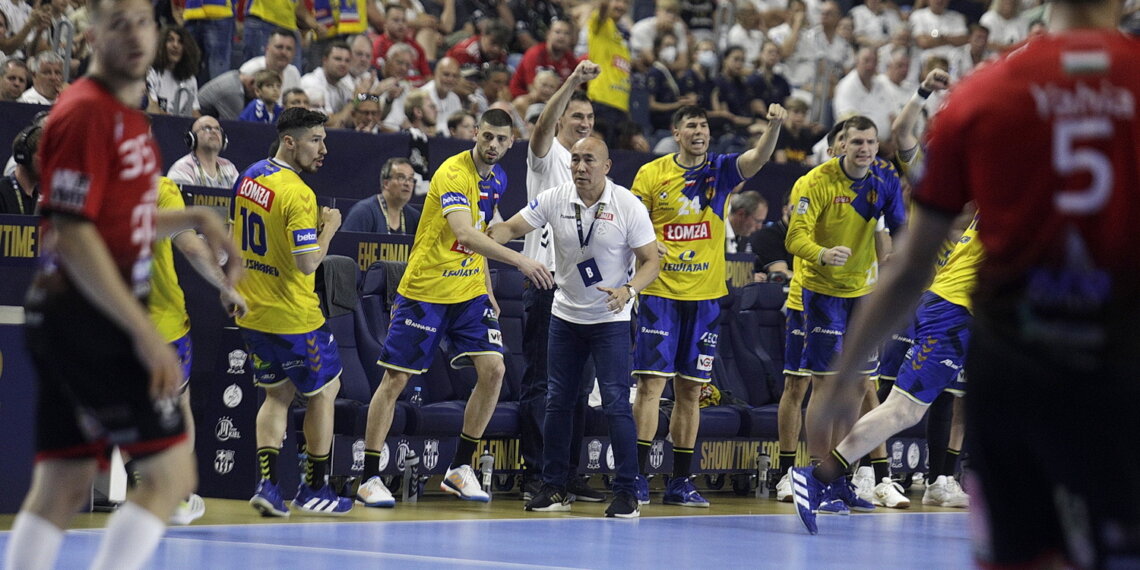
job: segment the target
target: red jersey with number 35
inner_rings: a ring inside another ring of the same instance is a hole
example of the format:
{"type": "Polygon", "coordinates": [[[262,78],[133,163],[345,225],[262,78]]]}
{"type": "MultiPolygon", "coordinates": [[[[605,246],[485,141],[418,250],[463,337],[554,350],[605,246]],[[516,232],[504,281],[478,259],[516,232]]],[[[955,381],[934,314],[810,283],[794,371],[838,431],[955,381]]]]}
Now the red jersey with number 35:
{"type": "MultiPolygon", "coordinates": [[[[78,80],[62,93],[48,118],[40,145],[42,198],[42,212],[79,216],[92,222],[102,237],[120,273],[137,296],[147,293],[152,243],[154,239],[158,176],[161,163],[159,152],[151,134],[150,120],[143,112],[125,106],[101,84],[88,78],[78,80]]],[[[42,230],[46,237],[51,231],[50,216],[45,216],[42,230]]],[[[47,268],[52,265],[49,252],[47,268]]]]}
{"type": "Polygon", "coordinates": [[[977,228],[987,255],[979,276],[978,300],[996,300],[998,312],[1013,314],[1026,303],[1036,303],[1042,314],[1066,313],[1065,320],[1082,311],[1093,320],[1111,321],[1113,307],[1135,314],[1140,286],[1140,259],[1134,253],[1140,238],[1140,79],[1140,41],[1116,31],[1078,30],[1036,38],[963,81],[950,95],[946,106],[933,121],[925,162],[915,199],[928,208],[955,213],[972,199],[983,214],[977,228]]]}

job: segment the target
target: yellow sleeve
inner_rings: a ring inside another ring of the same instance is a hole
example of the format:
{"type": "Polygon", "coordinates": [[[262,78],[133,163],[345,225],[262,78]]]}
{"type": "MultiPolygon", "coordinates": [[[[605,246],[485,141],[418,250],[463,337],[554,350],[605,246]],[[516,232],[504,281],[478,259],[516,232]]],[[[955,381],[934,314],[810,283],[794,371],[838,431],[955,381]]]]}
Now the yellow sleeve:
{"type": "Polygon", "coordinates": [[[808,263],[818,264],[822,253],[825,248],[814,241],[813,229],[823,208],[821,193],[818,190],[819,186],[808,182],[808,175],[798,180],[793,188],[792,197],[799,196],[793,208],[786,237],[785,246],[789,252],[808,263]]]}
{"type": "Polygon", "coordinates": [[[630,190],[642,203],[649,211],[653,211],[653,197],[649,191],[652,186],[650,179],[652,177],[647,169],[650,164],[646,164],[639,169],[630,188],[630,190]]]}

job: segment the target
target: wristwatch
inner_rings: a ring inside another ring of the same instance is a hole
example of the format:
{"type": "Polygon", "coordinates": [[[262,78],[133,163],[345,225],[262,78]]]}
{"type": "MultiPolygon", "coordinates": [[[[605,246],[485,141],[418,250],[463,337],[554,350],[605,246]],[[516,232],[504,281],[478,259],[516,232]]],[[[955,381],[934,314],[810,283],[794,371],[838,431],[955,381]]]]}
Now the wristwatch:
{"type": "Polygon", "coordinates": [[[627,283],[623,285],[628,291],[630,295],[629,301],[627,303],[637,298],[638,292],[631,284],[627,283]]]}

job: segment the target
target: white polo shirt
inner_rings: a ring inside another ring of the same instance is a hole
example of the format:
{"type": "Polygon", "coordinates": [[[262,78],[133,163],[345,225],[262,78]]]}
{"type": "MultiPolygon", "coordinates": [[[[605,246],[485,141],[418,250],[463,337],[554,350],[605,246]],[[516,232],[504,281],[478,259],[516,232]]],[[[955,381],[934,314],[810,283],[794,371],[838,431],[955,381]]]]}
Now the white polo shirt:
{"type": "Polygon", "coordinates": [[[656,236],[646,208],[629,190],[608,180],[601,198],[589,208],[585,207],[573,182],[564,183],[541,193],[521,210],[522,218],[534,228],[541,228],[549,223],[553,233],[552,244],[556,251],[555,279],[558,286],[552,308],[553,315],[575,324],[593,324],[627,321],[631,318],[632,303],[627,304],[618,314],[607,310],[605,299],[607,295],[596,287],[619,288],[628,282],[633,270],[635,258],[634,249],[655,242],[656,236]],[[595,262],[601,280],[588,286],[584,282],[578,264],[591,259],[595,262]],[[582,248],[578,225],[579,216],[581,220],[581,238],[589,235],[587,247],[582,248]]]}
{"type": "MultiPolygon", "coordinates": [[[[528,144],[527,149],[527,173],[526,184],[528,201],[532,201],[544,191],[568,182],[572,182],[570,167],[571,153],[555,136],[545,157],[538,158],[528,144]]],[[[524,243],[522,253],[528,257],[546,265],[549,270],[556,271],[554,246],[550,243],[550,227],[542,227],[537,231],[533,231],[524,236],[524,243]]]]}

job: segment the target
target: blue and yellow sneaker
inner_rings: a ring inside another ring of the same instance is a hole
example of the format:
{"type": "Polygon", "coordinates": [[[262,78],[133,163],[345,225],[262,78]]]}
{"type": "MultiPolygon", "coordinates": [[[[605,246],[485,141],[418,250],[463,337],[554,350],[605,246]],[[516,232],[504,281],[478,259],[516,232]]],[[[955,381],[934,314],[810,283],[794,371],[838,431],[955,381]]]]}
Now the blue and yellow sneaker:
{"type": "Polygon", "coordinates": [[[353,507],[353,499],[338,496],[329,484],[325,484],[320,489],[314,490],[302,481],[292,502],[294,507],[307,514],[325,516],[341,516],[349,512],[353,507]]]}
{"type": "Polygon", "coordinates": [[[825,484],[815,478],[812,472],[813,467],[795,467],[790,470],[792,482],[793,499],[799,517],[810,534],[814,535],[818,533],[816,518],[818,510],[826,488],[825,484]]]}
{"type": "Polygon", "coordinates": [[[271,517],[288,517],[290,513],[283,500],[277,485],[268,479],[262,479],[259,483],[255,491],[255,495],[250,499],[250,505],[260,512],[262,516],[271,517]]]}
{"type": "Polygon", "coordinates": [[[635,496],[636,500],[639,505],[645,505],[650,503],[648,480],[644,475],[638,474],[635,479],[634,483],[635,487],[635,496]]]}
{"type": "Polygon", "coordinates": [[[708,508],[710,504],[707,500],[702,497],[688,477],[674,477],[668,481],[663,502],[668,505],[675,505],[689,507],[708,508]]]}

